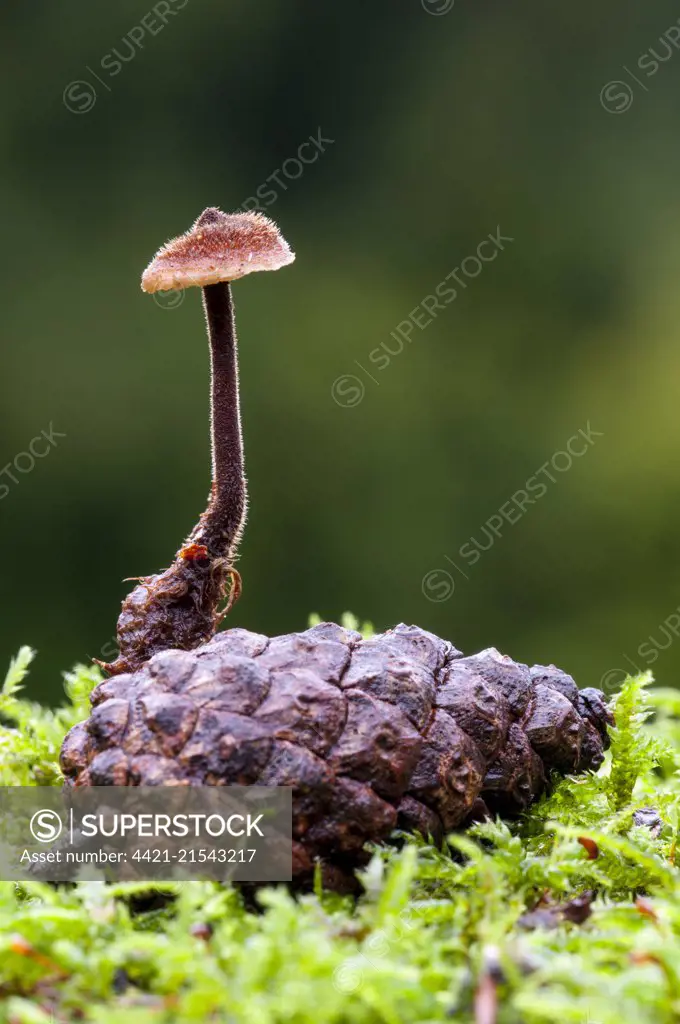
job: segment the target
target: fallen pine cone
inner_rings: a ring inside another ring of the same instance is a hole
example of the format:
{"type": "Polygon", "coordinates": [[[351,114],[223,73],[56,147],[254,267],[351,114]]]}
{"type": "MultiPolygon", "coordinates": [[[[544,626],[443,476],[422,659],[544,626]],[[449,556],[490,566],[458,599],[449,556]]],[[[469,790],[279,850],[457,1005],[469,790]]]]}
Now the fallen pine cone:
{"type": "Polygon", "coordinates": [[[93,714],[67,734],[60,754],[68,785],[281,785],[293,787],[294,882],[308,883],[317,857],[325,863],[326,885],[344,887],[353,869],[366,862],[365,842],[387,840],[395,828],[431,835],[437,841],[464,822],[481,800],[491,813],[517,814],[545,789],[548,772],[582,772],[600,766],[612,717],[599,690],[578,690],[572,678],[553,666],[528,668],[491,648],[466,658],[449,643],[417,627],[404,625],[369,639],[329,622],[299,633],[270,638],[241,629],[227,630],[192,651],[172,649],[158,653],[134,673],[118,675],[101,683],[92,693],[93,714]]]}

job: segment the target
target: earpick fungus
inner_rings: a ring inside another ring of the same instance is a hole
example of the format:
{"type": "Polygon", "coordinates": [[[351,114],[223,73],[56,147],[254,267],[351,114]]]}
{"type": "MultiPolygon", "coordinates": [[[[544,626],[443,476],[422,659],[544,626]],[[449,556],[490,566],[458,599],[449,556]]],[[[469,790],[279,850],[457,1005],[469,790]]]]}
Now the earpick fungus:
{"type": "Polygon", "coordinates": [[[99,663],[110,675],[136,670],[157,652],[174,646],[189,650],[210,639],[240,594],[241,577],[233,565],[244,524],[246,511],[246,488],[239,400],[237,342],[230,282],[257,271],[278,269],[294,261],[294,255],[272,221],[257,212],[226,214],[216,208],[207,208],[188,232],[161,247],[142,276],[142,289],[149,293],[202,286],[211,355],[212,488],[207,509],[167,570],[157,575],[139,578],[139,584],[124,601],[117,628],[119,655],[113,663],[99,663]],[[231,587],[226,608],[218,611],[230,581],[231,587]]]}
{"type": "Polygon", "coordinates": [[[371,639],[329,622],[302,632],[271,638],[240,628],[214,634],[221,618],[218,607],[231,577],[233,597],[239,588],[233,562],[243,524],[245,500],[236,354],[229,281],[258,269],[274,269],[294,259],[272,222],[253,214],[228,216],[210,208],[189,232],[160,251],[143,277],[146,290],[203,285],[213,361],[213,488],[207,510],[167,571],[142,581],[125,603],[119,623],[120,657],[108,668],[114,675],[93,690],[91,717],[68,732],[61,751],[61,766],[68,785],[284,785],[293,789],[293,874],[296,885],[308,885],[320,860],[326,886],[341,889],[354,886],[354,869],[367,861],[366,842],[387,841],[396,826],[440,839],[446,832],[486,813],[518,814],[545,788],[552,773],[583,772],[600,766],[612,718],[600,691],[579,690],[571,677],[553,666],[529,667],[491,649],[466,657],[449,642],[415,626],[400,625],[371,639]]]}

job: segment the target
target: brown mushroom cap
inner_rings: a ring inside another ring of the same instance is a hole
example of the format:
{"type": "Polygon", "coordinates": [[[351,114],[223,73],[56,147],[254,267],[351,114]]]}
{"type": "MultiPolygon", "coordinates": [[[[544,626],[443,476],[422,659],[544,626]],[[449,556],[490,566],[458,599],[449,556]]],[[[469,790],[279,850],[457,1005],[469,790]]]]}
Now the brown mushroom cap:
{"type": "Polygon", "coordinates": [[[205,210],[188,232],[170,241],[159,250],[143,274],[141,286],[145,292],[179,290],[191,286],[203,286],[235,280],[253,272],[278,269],[292,262],[295,256],[272,220],[260,213],[250,212],[227,214],[214,207],[205,210]]]}

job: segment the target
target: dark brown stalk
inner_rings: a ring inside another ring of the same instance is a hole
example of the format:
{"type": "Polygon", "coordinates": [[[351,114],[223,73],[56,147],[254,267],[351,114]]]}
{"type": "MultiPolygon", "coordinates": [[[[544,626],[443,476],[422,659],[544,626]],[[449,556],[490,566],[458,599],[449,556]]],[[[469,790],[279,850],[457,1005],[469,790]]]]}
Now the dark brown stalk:
{"type": "Polygon", "coordinates": [[[225,612],[218,612],[230,579],[232,587],[227,611],[240,594],[240,577],[232,565],[244,525],[246,505],[246,488],[240,415],[237,346],[231,290],[228,282],[205,286],[203,294],[211,353],[212,488],[207,508],[170,567],[162,574],[141,578],[138,585],[123,603],[117,630],[119,656],[114,663],[97,662],[110,674],[134,671],[156,653],[171,646],[191,649],[212,638],[225,612]]]}
{"type": "Polygon", "coordinates": [[[212,492],[208,507],[192,536],[192,541],[206,546],[212,557],[231,557],[235,553],[244,525],[246,506],[246,485],[240,412],[237,343],[230,283],[224,282],[204,287],[203,298],[211,350],[211,431],[212,453],[212,492]]]}

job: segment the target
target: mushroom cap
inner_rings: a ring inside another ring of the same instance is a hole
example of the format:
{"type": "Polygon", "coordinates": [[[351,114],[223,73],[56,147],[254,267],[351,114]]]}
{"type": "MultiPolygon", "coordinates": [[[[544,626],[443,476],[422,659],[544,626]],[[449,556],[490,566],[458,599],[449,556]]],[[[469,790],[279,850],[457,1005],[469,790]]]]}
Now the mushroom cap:
{"type": "Polygon", "coordinates": [[[292,262],[295,256],[272,220],[260,213],[251,211],[227,214],[212,206],[203,212],[188,232],[170,241],[158,251],[142,276],[141,288],[146,292],[178,290],[191,286],[203,286],[235,280],[253,272],[278,269],[292,262]]]}

